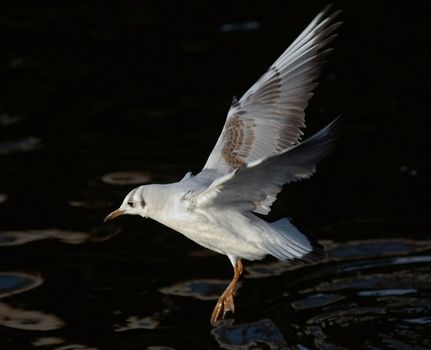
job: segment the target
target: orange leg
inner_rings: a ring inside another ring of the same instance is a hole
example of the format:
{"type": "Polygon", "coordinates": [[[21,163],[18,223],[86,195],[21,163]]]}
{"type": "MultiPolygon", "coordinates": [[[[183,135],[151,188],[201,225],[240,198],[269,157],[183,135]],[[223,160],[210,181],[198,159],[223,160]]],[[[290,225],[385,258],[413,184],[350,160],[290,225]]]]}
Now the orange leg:
{"type": "Polygon", "coordinates": [[[214,326],[216,322],[220,319],[224,319],[227,312],[230,311],[233,313],[235,311],[234,298],[235,291],[237,283],[241,276],[243,272],[243,266],[241,260],[242,259],[238,259],[235,267],[234,268],[234,276],[232,280],[226,289],[223,293],[219,298],[212,314],[211,319],[211,324],[214,326]]]}

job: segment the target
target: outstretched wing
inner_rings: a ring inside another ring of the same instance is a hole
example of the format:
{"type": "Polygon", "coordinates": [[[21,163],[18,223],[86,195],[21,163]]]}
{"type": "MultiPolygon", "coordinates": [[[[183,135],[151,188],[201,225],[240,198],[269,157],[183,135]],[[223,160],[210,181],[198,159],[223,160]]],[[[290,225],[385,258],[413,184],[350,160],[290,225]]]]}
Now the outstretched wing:
{"type": "Polygon", "coordinates": [[[333,33],[342,22],[333,22],[339,12],[328,15],[329,6],[318,15],[269,69],[244,95],[239,101],[234,101],[230,109],[222,132],[203,169],[216,169],[220,172],[225,174],[236,168],[240,167],[253,161],[272,155],[289,148],[298,143],[302,135],[301,128],[305,127],[304,118],[304,111],[312,94],[312,90],[318,85],[315,81],[326,56],[331,51],[327,47],[329,42],[337,35],[333,33]]]}
{"type": "Polygon", "coordinates": [[[196,208],[220,205],[224,207],[232,207],[237,210],[252,211],[263,214],[268,214],[271,205],[284,184],[310,177],[315,171],[316,163],[331,151],[336,139],[335,135],[341,123],[341,119],[337,118],[327,126],[311,137],[293,147],[278,154],[250,163],[242,168],[238,168],[227,174],[214,180],[208,188],[190,199],[196,208]]]}

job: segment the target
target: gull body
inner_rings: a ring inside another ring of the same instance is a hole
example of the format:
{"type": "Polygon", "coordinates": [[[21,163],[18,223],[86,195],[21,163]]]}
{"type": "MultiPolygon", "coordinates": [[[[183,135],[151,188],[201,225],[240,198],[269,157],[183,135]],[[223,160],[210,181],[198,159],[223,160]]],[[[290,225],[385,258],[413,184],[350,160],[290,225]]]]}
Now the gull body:
{"type": "Polygon", "coordinates": [[[147,217],[175,230],[204,247],[227,256],[235,267],[237,256],[250,260],[262,259],[268,253],[259,246],[259,238],[263,233],[268,232],[268,224],[257,217],[235,211],[230,208],[212,207],[207,210],[191,209],[191,203],[184,197],[191,196],[190,188],[200,191],[205,190],[209,185],[197,182],[193,178],[173,184],[140,186],[137,191],[130,196],[120,208],[127,213],[128,202],[132,202],[130,197],[146,199],[146,210],[141,212],[138,209],[137,214],[147,217]],[[246,231],[246,237],[243,236],[246,231]]]}
{"type": "MultiPolygon", "coordinates": [[[[234,267],[239,257],[249,260],[258,260],[271,253],[266,247],[268,238],[277,239],[278,234],[271,224],[248,212],[234,210],[229,206],[212,206],[208,208],[196,208],[192,200],[197,194],[201,194],[211,186],[211,181],[203,177],[190,177],[179,182],[161,185],[157,184],[141,186],[130,192],[119,209],[123,214],[139,215],[145,218],[150,218],[181,233],[188,238],[204,247],[227,256],[234,267]]],[[[285,225],[290,226],[292,236],[291,240],[295,239],[293,234],[297,234],[298,245],[302,244],[302,248],[293,246],[291,250],[301,250],[297,256],[292,256],[292,260],[296,257],[301,257],[312,251],[312,247],[308,240],[301,238],[302,234],[288,221],[285,225]]],[[[289,260],[282,256],[278,257],[283,260],[289,260]]]]}
{"type": "Polygon", "coordinates": [[[335,36],[334,32],[341,23],[334,21],[338,12],[328,15],[329,7],[318,15],[270,68],[244,95],[239,101],[234,99],[221,134],[202,171],[194,176],[189,172],[178,183],[145,185],[132,190],[125,198],[120,208],[108,215],[106,220],[125,214],[136,215],[152,219],[179,232],[200,245],[228,257],[234,268],[234,278],[217,303],[211,319],[213,324],[228,311],[234,311],[233,297],[236,284],[243,271],[241,259],[254,260],[271,255],[281,260],[295,262],[314,262],[325,256],[323,247],[317,243],[313,237],[297,229],[290,219],[286,218],[270,223],[255,214],[267,215],[283,185],[310,177],[315,172],[316,164],[331,151],[334,145],[336,132],[340,124],[339,118],[305,141],[301,141],[302,130],[305,126],[304,111],[315,87],[321,66],[330,50],[327,46],[335,36]]]}

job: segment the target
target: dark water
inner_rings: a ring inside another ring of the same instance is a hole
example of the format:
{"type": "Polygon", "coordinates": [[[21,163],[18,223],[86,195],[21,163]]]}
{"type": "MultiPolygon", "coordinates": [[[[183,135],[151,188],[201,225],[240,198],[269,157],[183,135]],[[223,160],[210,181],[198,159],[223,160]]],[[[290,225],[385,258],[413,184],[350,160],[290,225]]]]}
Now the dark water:
{"type": "Polygon", "coordinates": [[[424,46],[431,41],[427,13],[420,5],[405,1],[387,5],[375,1],[333,5],[343,9],[344,25],[306,116],[312,132],[341,112],[356,112],[346,131],[344,144],[320,165],[314,179],[287,187],[274,208],[271,219],[288,216],[322,239],[330,258],[313,266],[293,266],[270,259],[246,263],[246,276],[238,292],[236,314],[212,329],[208,320],[217,297],[233,274],[228,259],[199,247],[178,234],[151,221],[129,216],[108,224],[101,224],[105,215],[119,205],[124,195],[139,183],[178,181],[188,170],[199,171],[219,133],[233,93],[240,95],[276,58],[322,6],[324,2],[295,3],[285,2],[204,4],[200,2],[147,4],[125,0],[114,8],[102,3],[13,6],[0,10],[0,25],[2,34],[0,100],[0,349],[301,349],[431,349],[431,258],[429,186],[430,171],[429,104],[431,81],[427,68],[430,56],[424,46]]]}

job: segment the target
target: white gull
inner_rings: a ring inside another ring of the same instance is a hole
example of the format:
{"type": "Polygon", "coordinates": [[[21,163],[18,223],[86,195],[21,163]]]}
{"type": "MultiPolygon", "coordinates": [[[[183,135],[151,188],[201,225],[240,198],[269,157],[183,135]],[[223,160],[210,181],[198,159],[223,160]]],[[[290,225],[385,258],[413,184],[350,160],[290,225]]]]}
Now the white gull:
{"type": "Polygon", "coordinates": [[[261,259],[269,254],[283,261],[300,262],[314,262],[325,256],[323,248],[314,238],[296,228],[288,218],[269,223],[254,214],[268,214],[283,185],[309,177],[315,172],[316,164],[333,148],[336,132],[340,124],[339,118],[305,141],[301,141],[302,130],[305,126],[304,111],[313,93],[322,64],[330,51],[328,45],[336,35],[335,31],[342,22],[335,22],[338,12],[329,14],[329,6],[320,13],[267,71],[239,100],[234,99],[221,134],[202,171],[194,176],[189,171],[180,182],[168,184],[154,184],[141,186],[131,191],[125,198],[120,208],[108,215],[105,221],[127,213],[153,219],[175,230],[204,247],[227,256],[234,267],[234,278],[218,301],[211,317],[212,325],[229,311],[234,311],[233,298],[237,282],[243,271],[241,259],[254,260],[261,259]]]}

